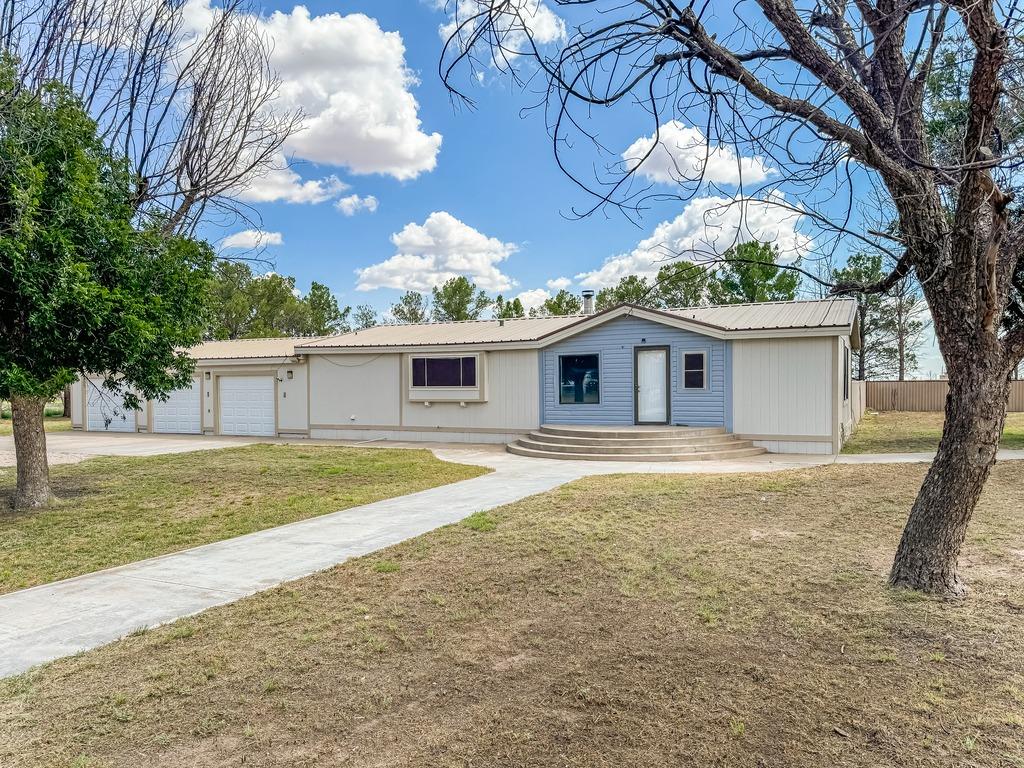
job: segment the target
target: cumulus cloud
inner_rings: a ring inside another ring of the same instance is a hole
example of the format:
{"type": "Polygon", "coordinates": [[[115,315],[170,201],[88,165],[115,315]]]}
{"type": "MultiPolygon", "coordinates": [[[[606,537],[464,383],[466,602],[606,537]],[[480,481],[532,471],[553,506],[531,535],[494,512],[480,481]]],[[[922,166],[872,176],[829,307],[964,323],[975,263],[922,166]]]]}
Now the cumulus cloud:
{"type": "Polygon", "coordinates": [[[303,180],[295,170],[288,166],[282,154],[267,171],[249,180],[245,187],[238,194],[239,198],[247,202],[260,203],[274,202],[303,203],[321,203],[335,197],[346,189],[347,185],[333,175],[317,180],[303,180]]]}
{"type": "Polygon", "coordinates": [[[377,198],[371,195],[361,197],[357,194],[353,194],[341,198],[335,203],[335,207],[346,216],[352,216],[361,211],[366,211],[372,213],[376,211],[378,207],[378,202],[377,198]]]}
{"type": "Polygon", "coordinates": [[[252,249],[270,246],[278,246],[283,244],[283,235],[279,232],[265,232],[253,229],[249,229],[227,236],[221,243],[222,249],[252,249]]]}
{"type": "Polygon", "coordinates": [[[569,288],[572,284],[572,280],[567,277],[560,277],[551,279],[546,282],[547,287],[553,291],[560,291],[569,288]]]}
{"type": "MultiPolygon", "coordinates": [[[[404,42],[399,32],[383,30],[376,20],[362,13],[312,15],[304,5],[297,5],[289,12],[277,11],[268,16],[253,17],[253,23],[271,42],[270,63],[281,81],[275,109],[300,111],[304,115],[303,128],[287,140],[275,169],[251,183],[242,197],[249,202],[279,201],[315,203],[336,197],[346,188],[335,176],[306,182],[284,161],[285,156],[345,168],[356,174],[382,174],[406,181],[434,169],[442,141],[441,133],[423,131],[418,103],[411,91],[419,82],[406,63],[404,42]]],[[[209,27],[217,13],[211,0],[187,0],[183,13],[186,26],[196,34],[209,27]]]]}
{"type": "Polygon", "coordinates": [[[781,193],[772,193],[763,200],[730,198],[711,196],[692,199],[675,219],[660,223],[649,238],[642,240],[631,252],[610,257],[597,269],[575,275],[583,287],[600,288],[616,284],[621,278],[631,274],[652,277],[670,260],[678,257],[698,262],[719,256],[734,245],[754,240],[773,244],[778,248],[781,261],[788,262],[805,255],[811,246],[811,238],[798,230],[803,216],[787,207],[781,193]]]}
{"type": "Polygon", "coordinates": [[[427,291],[453,277],[464,275],[483,289],[490,291],[505,291],[514,286],[515,282],[499,270],[498,265],[518,250],[518,245],[487,236],[462,222],[446,211],[432,212],[422,224],[409,223],[399,232],[392,234],[391,240],[396,250],[395,255],[382,262],[357,270],[357,290],[367,291],[385,287],[403,290],[427,291]]]}
{"type": "Polygon", "coordinates": [[[543,304],[547,299],[551,298],[551,293],[547,290],[540,288],[521,292],[516,296],[527,311],[543,304]]]}
{"type": "Polygon", "coordinates": [[[656,135],[638,138],[621,156],[628,171],[637,168],[637,173],[656,183],[674,183],[703,180],[709,183],[733,185],[760,183],[775,171],[767,167],[762,157],[739,157],[732,148],[723,145],[711,146],[699,128],[686,126],[674,120],[661,125],[656,135]],[[648,152],[652,153],[644,159],[648,152]]]}
{"type": "Polygon", "coordinates": [[[289,140],[287,148],[303,159],[345,167],[357,174],[383,173],[403,181],[434,169],[442,140],[441,133],[424,133],[418,113],[419,104],[410,90],[418,81],[406,64],[404,43],[399,32],[383,31],[376,20],[360,13],[313,15],[301,4],[288,13],[276,11],[260,23],[274,44],[271,62],[281,78],[280,100],[283,106],[300,108],[307,117],[304,129],[289,140]]]}
{"type": "MultiPolygon", "coordinates": [[[[502,34],[502,44],[507,56],[514,55],[514,51],[521,51],[528,44],[527,35],[537,44],[545,45],[564,40],[567,36],[565,22],[542,0],[510,0],[501,14],[494,22],[502,34]]],[[[461,43],[465,46],[471,42],[476,25],[474,20],[477,15],[487,10],[490,3],[485,0],[459,0],[453,5],[447,0],[436,0],[435,5],[439,10],[454,9],[449,20],[438,28],[442,40],[446,41],[458,32],[461,43]]]]}

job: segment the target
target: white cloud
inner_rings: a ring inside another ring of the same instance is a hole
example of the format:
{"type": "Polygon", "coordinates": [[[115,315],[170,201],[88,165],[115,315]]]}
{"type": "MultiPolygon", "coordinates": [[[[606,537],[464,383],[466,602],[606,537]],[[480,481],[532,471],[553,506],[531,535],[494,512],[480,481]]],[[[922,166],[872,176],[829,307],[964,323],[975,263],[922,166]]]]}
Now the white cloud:
{"type": "Polygon", "coordinates": [[[384,287],[406,290],[427,291],[453,277],[463,275],[483,289],[490,291],[504,291],[514,286],[515,282],[499,270],[498,265],[518,249],[516,244],[503,242],[483,234],[460,221],[448,212],[432,212],[422,224],[409,223],[399,232],[392,234],[391,240],[396,249],[396,254],[383,262],[358,270],[357,290],[366,291],[384,287]]]}
{"type": "Polygon", "coordinates": [[[772,193],[765,200],[735,199],[713,196],[692,199],[675,219],[660,223],[650,237],[643,240],[629,253],[609,257],[598,269],[576,275],[576,279],[585,287],[598,288],[616,284],[621,278],[631,274],[653,277],[661,267],[676,257],[698,262],[722,255],[730,246],[754,240],[771,243],[778,248],[781,261],[791,261],[807,253],[812,239],[798,230],[802,215],[785,206],[782,194],[772,193]]]}
{"type": "Polygon", "coordinates": [[[270,246],[278,246],[283,244],[283,235],[279,232],[265,232],[253,229],[249,229],[227,236],[221,243],[221,247],[225,249],[252,249],[270,246]]]}
{"type": "Polygon", "coordinates": [[[775,171],[766,166],[762,157],[739,157],[731,147],[720,145],[710,147],[704,135],[697,127],[687,127],[678,121],[672,120],[660,126],[656,135],[638,138],[622,155],[626,169],[631,170],[639,166],[637,173],[656,183],[675,183],[700,180],[710,183],[734,185],[760,183],[775,171]]]}
{"type": "Polygon", "coordinates": [[[335,207],[346,216],[352,216],[362,210],[372,213],[376,211],[378,207],[378,201],[376,197],[369,195],[362,197],[356,194],[352,194],[345,197],[341,198],[335,203],[335,207]]]}
{"type": "MultiPolygon", "coordinates": [[[[304,129],[290,139],[285,148],[303,159],[345,167],[358,174],[381,173],[406,181],[434,168],[442,140],[441,133],[424,133],[418,114],[419,104],[410,90],[418,81],[406,64],[404,43],[399,33],[382,30],[376,20],[360,13],[311,15],[307,8],[299,4],[288,13],[277,11],[259,23],[273,42],[271,63],[281,78],[280,105],[300,109],[307,115],[304,129]]],[[[207,3],[211,0],[192,0],[207,3]]]]}
{"type": "MultiPolygon", "coordinates": [[[[517,51],[523,51],[528,43],[527,34],[536,44],[545,45],[565,40],[567,36],[565,22],[542,0],[507,0],[493,21],[495,27],[502,36],[503,55],[512,56],[517,51]]],[[[489,0],[457,0],[453,7],[453,11],[448,21],[440,26],[438,32],[445,42],[458,31],[460,41],[464,46],[470,42],[477,24],[475,18],[478,14],[488,11],[491,4],[489,0]]],[[[447,0],[436,0],[435,5],[439,10],[445,10],[453,5],[447,0]]]]}
{"type": "Polygon", "coordinates": [[[527,311],[543,304],[547,299],[551,298],[551,293],[547,290],[539,288],[521,292],[516,296],[521,302],[527,311]]]}
{"type": "Polygon", "coordinates": [[[317,180],[303,180],[293,168],[289,167],[282,154],[265,173],[251,179],[239,193],[239,198],[247,202],[262,203],[281,201],[291,203],[321,203],[335,197],[346,189],[347,185],[333,175],[317,180]]]}
{"type": "Polygon", "coordinates": [[[560,291],[569,288],[572,284],[572,280],[567,277],[560,277],[546,281],[547,287],[553,291],[560,291]]]}

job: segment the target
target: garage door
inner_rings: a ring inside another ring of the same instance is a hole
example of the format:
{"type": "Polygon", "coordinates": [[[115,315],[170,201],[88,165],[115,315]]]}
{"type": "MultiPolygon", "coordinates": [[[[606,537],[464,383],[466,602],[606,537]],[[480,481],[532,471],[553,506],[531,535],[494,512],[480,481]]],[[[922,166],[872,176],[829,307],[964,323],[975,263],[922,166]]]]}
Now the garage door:
{"type": "Polygon", "coordinates": [[[106,390],[102,389],[100,380],[86,383],[87,393],[87,431],[98,431],[136,432],[136,411],[126,411],[123,405],[122,396],[113,394],[106,390]]]}
{"type": "Polygon", "coordinates": [[[153,431],[160,433],[172,433],[195,434],[201,433],[201,389],[194,381],[191,387],[175,390],[170,393],[166,401],[154,401],[152,409],[153,419],[153,431]]]}
{"type": "Polygon", "coordinates": [[[219,378],[219,401],[220,433],[227,435],[260,436],[276,436],[274,380],[272,376],[230,376],[219,378]]]}

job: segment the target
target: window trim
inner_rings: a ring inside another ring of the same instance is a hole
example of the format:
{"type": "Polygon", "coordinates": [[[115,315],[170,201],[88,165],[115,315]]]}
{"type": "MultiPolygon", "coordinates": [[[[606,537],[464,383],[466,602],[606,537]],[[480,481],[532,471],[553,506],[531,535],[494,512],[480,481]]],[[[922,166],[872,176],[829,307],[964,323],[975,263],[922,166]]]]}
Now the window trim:
{"type": "Polygon", "coordinates": [[[680,389],[687,392],[707,392],[710,388],[710,375],[709,366],[710,356],[708,348],[685,348],[680,350],[679,363],[679,379],[680,389]],[[686,383],[686,355],[701,354],[703,361],[703,387],[689,387],[686,383]]]}
{"type": "Polygon", "coordinates": [[[600,351],[587,350],[575,352],[571,351],[564,351],[556,352],[555,390],[557,407],[599,406],[603,401],[603,381],[604,377],[603,366],[603,357],[600,351]],[[592,403],[562,402],[561,397],[562,371],[562,357],[582,357],[584,356],[595,356],[597,360],[598,382],[597,392],[598,400],[592,403]]]}
{"type": "Polygon", "coordinates": [[[409,402],[483,402],[487,400],[486,389],[486,356],[484,352],[453,351],[425,353],[413,352],[405,354],[405,392],[409,402]],[[445,358],[450,359],[475,358],[476,384],[472,386],[413,386],[413,360],[427,358],[445,358]]]}
{"type": "Polygon", "coordinates": [[[843,362],[844,368],[844,377],[843,386],[844,402],[850,402],[852,386],[851,382],[852,374],[852,358],[850,346],[843,339],[842,344],[844,351],[844,358],[843,362]]]}

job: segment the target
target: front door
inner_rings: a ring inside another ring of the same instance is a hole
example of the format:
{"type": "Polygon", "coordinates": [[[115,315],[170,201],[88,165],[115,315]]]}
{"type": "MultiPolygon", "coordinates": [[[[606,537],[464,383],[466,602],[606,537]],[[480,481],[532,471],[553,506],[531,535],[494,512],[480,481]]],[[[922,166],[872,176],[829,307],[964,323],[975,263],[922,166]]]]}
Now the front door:
{"type": "Polygon", "coordinates": [[[637,424],[667,424],[670,418],[669,405],[669,347],[636,347],[635,351],[634,370],[635,392],[635,420],[637,424]]]}

